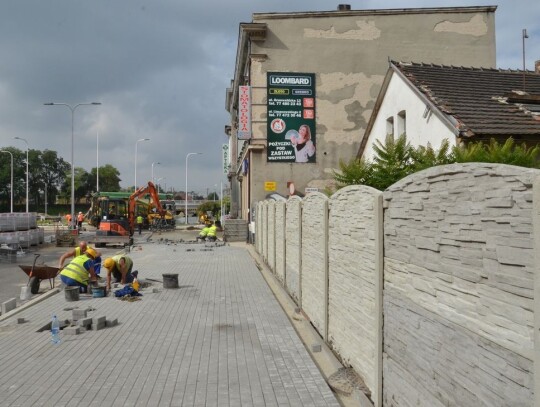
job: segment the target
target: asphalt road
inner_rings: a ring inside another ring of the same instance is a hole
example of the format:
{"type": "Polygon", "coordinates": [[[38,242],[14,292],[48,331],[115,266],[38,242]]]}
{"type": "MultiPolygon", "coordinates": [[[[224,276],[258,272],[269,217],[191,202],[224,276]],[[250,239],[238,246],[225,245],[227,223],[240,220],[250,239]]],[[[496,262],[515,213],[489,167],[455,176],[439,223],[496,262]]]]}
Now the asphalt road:
{"type": "MultiPolygon", "coordinates": [[[[20,269],[19,265],[32,265],[36,254],[40,254],[35,263],[56,267],[58,264],[58,260],[62,254],[72,249],[69,247],[57,247],[55,243],[45,243],[38,246],[33,246],[28,249],[24,249],[25,254],[17,257],[16,262],[12,263],[8,262],[4,257],[0,257],[0,304],[16,297],[18,306],[23,302],[20,300],[21,288],[28,283],[28,276],[20,269]]],[[[198,234],[199,230],[188,230],[178,229],[174,231],[166,231],[151,236],[152,239],[164,238],[174,240],[182,239],[187,240],[195,239],[198,234]]],[[[123,249],[119,246],[113,246],[111,247],[99,248],[103,258],[112,256],[123,249]]],[[[43,280],[40,285],[40,293],[47,292],[50,288],[49,280],[43,280]]],[[[142,235],[135,234],[134,238],[136,245],[138,239],[146,240],[151,234],[147,231],[143,231],[142,235]]],[[[54,235],[54,230],[46,230],[45,231],[46,242],[48,235],[54,235]]],[[[85,236],[94,231],[88,231],[81,234],[80,239],[85,241],[85,236]]]]}

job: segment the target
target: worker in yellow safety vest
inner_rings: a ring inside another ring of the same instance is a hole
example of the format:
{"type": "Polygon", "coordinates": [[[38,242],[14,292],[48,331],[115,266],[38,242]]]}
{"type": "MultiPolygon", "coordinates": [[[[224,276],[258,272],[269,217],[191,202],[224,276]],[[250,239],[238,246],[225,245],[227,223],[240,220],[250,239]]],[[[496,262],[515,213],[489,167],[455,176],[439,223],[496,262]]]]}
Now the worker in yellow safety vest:
{"type": "Polygon", "coordinates": [[[144,220],[142,216],[139,213],[136,219],[137,224],[138,228],[138,232],[140,236],[141,234],[141,233],[143,225],[144,220]]]}
{"type": "Polygon", "coordinates": [[[123,284],[132,283],[135,278],[138,274],[137,270],[132,272],[133,264],[133,260],[129,257],[125,255],[121,254],[105,259],[103,262],[103,266],[107,271],[107,289],[110,290],[111,286],[111,281],[114,276],[115,282],[123,284]]]}
{"type": "MultiPolygon", "coordinates": [[[[75,258],[85,253],[88,248],[89,248],[86,241],[80,241],[78,246],[71,250],[70,250],[62,255],[59,260],[58,267],[60,269],[62,269],[66,260],[71,257],[75,258]]],[[[96,253],[94,260],[94,271],[98,276],[100,272],[101,258],[101,253],[98,251],[92,248],[96,253]]]]}
{"type": "Polygon", "coordinates": [[[94,271],[94,261],[97,254],[95,250],[91,248],[87,248],[84,254],[76,257],[65,267],[60,271],[60,280],[67,286],[78,286],[81,292],[87,292],[89,281],[93,282],[97,281],[97,277],[94,271]]]}
{"type": "Polygon", "coordinates": [[[209,226],[209,229],[206,238],[209,241],[216,241],[217,239],[217,227],[215,224],[211,223],[209,226]]]}
{"type": "Polygon", "coordinates": [[[202,240],[200,241],[205,241],[207,236],[210,229],[210,227],[209,226],[205,226],[200,232],[196,239],[197,241],[202,240]]]}

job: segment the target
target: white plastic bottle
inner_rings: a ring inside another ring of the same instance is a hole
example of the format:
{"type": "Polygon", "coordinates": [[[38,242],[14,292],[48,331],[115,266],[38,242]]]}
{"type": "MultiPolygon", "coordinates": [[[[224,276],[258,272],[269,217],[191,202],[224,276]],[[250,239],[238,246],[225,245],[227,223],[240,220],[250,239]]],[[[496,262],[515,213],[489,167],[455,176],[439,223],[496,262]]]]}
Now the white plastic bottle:
{"type": "Polygon", "coordinates": [[[51,339],[52,343],[56,345],[60,343],[61,341],[59,334],[60,330],[60,324],[58,319],[56,315],[53,315],[52,319],[51,328],[51,339]]]}

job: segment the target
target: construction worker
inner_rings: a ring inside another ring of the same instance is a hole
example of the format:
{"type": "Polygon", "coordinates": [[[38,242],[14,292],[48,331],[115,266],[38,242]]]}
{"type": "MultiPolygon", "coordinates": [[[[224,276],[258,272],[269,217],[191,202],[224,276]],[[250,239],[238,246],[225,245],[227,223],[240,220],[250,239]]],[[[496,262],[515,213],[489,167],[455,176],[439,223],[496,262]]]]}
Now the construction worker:
{"type": "Polygon", "coordinates": [[[89,247],[88,246],[86,241],[80,241],[79,246],[78,246],[62,255],[59,260],[58,268],[62,270],[65,260],[71,257],[75,258],[85,253],[88,249],[92,249],[95,253],[94,260],[94,271],[98,276],[100,272],[101,260],[101,253],[93,248],[89,247]]]}
{"type": "Polygon", "coordinates": [[[81,230],[82,229],[82,225],[84,220],[84,216],[82,212],[79,212],[77,216],[77,225],[79,230],[81,230]]]}
{"type": "Polygon", "coordinates": [[[79,286],[80,292],[84,293],[87,292],[89,281],[93,282],[97,281],[97,277],[94,271],[94,259],[98,256],[95,250],[91,248],[87,248],[83,254],[76,257],[65,267],[60,271],[60,280],[67,286],[79,286]]]}
{"type": "Polygon", "coordinates": [[[210,227],[208,226],[204,226],[204,227],[200,232],[196,239],[197,241],[202,240],[200,241],[205,241],[207,236],[210,229],[210,227]]]}
{"type": "Polygon", "coordinates": [[[206,238],[206,240],[211,241],[216,241],[217,239],[217,226],[213,223],[211,222],[208,228],[209,228],[206,238]]]}
{"type": "Polygon", "coordinates": [[[121,254],[105,259],[103,262],[103,266],[107,271],[107,289],[110,290],[112,277],[114,277],[115,282],[123,284],[132,283],[135,277],[137,277],[138,272],[136,271],[132,272],[133,262],[131,258],[125,255],[121,254]]]}
{"type": "Polygon", "coordinates": [[[143,218],[139,213],[136,219],[138,230],[139,235],[141,235],[143,224],[144,219],[143,218]]]}

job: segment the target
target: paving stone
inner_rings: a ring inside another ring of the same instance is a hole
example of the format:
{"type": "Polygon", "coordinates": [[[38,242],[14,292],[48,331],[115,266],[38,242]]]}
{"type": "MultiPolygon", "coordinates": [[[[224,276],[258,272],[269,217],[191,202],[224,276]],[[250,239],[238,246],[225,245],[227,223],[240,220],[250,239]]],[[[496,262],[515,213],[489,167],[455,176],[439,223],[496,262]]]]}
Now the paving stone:
{"type": "Polygon", "coordinates": [[[87,312],[89,312],[85,309],[73,309],[72,312],[72,319],[73,321],[77,321],[79,320],[87,317],[87,312]]]}
{"type": "Polygon", "coordinates": [[[11,299],[7,301],[2,303],[1,307],[1,311],[2,315],[7,313],[16,308],[16,298],[11,298],[11,299]]]}
{"type": "Polygon", "coordinates": [[[71,327],[67,327],[62,330],[62,332],[66,335],[79,335],[81,332],[81,327],[77,326],[73,326],[71,327]]]}
{"type": "Polygon", "coordinates": [[[83,327],[87,329],[90,329],[92,324],[92,317],[86,317],[88,318],[79,319],[77,322],[80,327],[83,327]]]}

